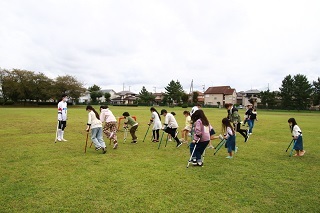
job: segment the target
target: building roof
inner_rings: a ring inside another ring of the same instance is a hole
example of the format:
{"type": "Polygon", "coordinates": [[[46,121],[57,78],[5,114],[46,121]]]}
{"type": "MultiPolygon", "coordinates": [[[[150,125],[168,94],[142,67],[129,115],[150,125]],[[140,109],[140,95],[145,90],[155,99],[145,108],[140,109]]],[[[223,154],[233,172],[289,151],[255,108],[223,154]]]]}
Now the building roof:
{"type": "Polygon", "coordinates": [[[260,93],[260,91],[256,89],[250,89],[252,90],[248,90],[244,92],[246,93],[249,94],[247,93],[252,94],[256,94],[260,93]]]}
{"type": "Polygon", "coordinates": [[[135,95],[137,94],[130,91],[122,91],[115,94],[118,95],[123,96],[126,95],[135,95]]]}
{"type": "Polygon", "coordinates": [[[219,94],[232,95],[234,93],[235,89],[233,89],[229,86],[218,86],[214,87],[210,87],[203,93],[206,94],[219,94]]]}

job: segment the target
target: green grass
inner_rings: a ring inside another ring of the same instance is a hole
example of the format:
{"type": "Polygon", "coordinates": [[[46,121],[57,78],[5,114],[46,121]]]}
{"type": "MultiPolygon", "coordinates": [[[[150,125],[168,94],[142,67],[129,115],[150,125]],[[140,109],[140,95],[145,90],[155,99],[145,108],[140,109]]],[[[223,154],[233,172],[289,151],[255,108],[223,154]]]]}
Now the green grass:
{"type": "MultiPolygon", "coordinates": [[[[118,132],[119,148],[114,151],[107,140],[108,151],[105,156],[89,147],[84,155],[85,133],[87,114],[84,107],[68,107],[69,118],[65,134],[68,142],[54,143],[56,123],[56,108],[1,108],[0,139],[1,148],[0,153],[1,174],[0,179],[0,212],[319,212],[320,189],[318,185],[320,181],[320,163],[319,159],[320,139],[318,122],[320,118],[320,113],[298,112],[294,111],[288,112],[258,111],[259,121],[255,123],[254,132],[246,144],[239,134],[236,140],[240,150],[232,160],[226,159],[227,153],[223,148],[214,157],[213,150],[207,150],[203,167],[186,167],[190,154],[185,144],[176,150],[174,142],[168,142],[167,148],[162,145],[158,150],[158,145],[150,142],[151,130],[145,142],[142,141],[147,129],[147,124],[151,115],[148,107],[110,107],[116,116],[121,116],[124,111],[136,116],[139,123],[138,134],[138,144],[130,144],[130,138],[123,144],[123,132],[118,132]],[[295,117],[303,133],[306,154],[302,157],[289,157],[285,151],[291,139],[287,121],[289,117],[295,117]]],[[[227,114],[225,109],[203,109],[218,134],[221,129],[221,119],[227,114]]],[[[181,113],[186,109],[178,108],[167,108],[168,111],[175,111],[181,129],[184,124],[184,117],[181,113]]],[[[218,141],[213,141],[213,145],[217,145],[218,141]]]]}

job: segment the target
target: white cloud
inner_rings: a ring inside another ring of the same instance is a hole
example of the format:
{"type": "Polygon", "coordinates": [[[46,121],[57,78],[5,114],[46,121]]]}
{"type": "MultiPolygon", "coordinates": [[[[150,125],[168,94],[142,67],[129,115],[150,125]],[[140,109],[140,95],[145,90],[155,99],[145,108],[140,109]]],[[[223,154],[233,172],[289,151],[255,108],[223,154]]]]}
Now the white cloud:
{"type": "Polygon", "coordinates": [[[31,1],[15,0],[7,1],[1,0],[0,5],[0,67],[25,69],[44,73],[51,78],[67,74],[74,75],[88,87],[96,84],[104,88],[111,88],[119,91],[125,88],[139,93],[143,85],[150,91],[162,92],[171,80],[179,80],[186,91],[189,91],[192,78],[194,83],[194,90],[202,90],[203,86],[229,85],[239,91],[253,88],[265,90],[268,86],[275,91],[281,86],[281,82],[286,75],[305,74],[311,82],[319,77],[320,29],[319,0],[301,1],[296,0],[274,1],[235,0],[231,1],[156,1],[150,0],[132,1],[74,0],[70,1],[54,0],[31,1]]]}

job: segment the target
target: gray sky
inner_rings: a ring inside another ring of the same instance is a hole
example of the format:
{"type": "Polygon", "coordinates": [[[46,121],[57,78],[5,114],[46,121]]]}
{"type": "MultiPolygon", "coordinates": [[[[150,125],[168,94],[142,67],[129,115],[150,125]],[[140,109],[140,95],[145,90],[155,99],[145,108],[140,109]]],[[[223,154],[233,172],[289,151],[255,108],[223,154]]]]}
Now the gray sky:
{"type": "Polygon", "coordinates": [[[18,68],[43,73],[52,78],[68,74],[74,76],[88,87],[95,84],[105,89],[114,89],[117,93],[123,89],[139,93],[144,85],[149,92],[162,92],[171,80],[179,80],[185,91],[189,92],[191,83],[193,79],[193,89],[202,91],[203,87],[228,85],[239,91],[252,89],[267,90],[268,84],[271,90],[278,90],[284,77],[288,75],[305,74],[310,82],[317,80],[320,75],[320,0],[224,0],[158,0],[35,0],[0,0],[0,67],[4,69],[18,68]]]}

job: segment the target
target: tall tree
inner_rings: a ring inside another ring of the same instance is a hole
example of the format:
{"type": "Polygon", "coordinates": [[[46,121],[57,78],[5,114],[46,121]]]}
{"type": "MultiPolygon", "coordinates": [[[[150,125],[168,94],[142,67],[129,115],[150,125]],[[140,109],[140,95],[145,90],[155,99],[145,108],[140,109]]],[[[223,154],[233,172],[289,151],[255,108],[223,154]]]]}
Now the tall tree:
{"type": "Polygon", "coordinates": [[[101,86],[100,88],[99,86],[94,84],[94,85],[88,88],[88,91],[91,92],[96,91],[100,91],[101,90],[101,86]]]}
{"type": "Polygon", "coordinates": [[[269,89],[265,91],[261,91],[259,95],[260,100],[261,98],[261,103],[264,107],[268,108],[273,109],[276,103],[276,95],[274,91],[272,92],[271,93],[269,89]]]}
{"type": "Polygon", "coordinates": [[[139,93],[139,101],[140,103],[149,105],[153,101],[155,97],[154,97],[150,91],[149,93],[145,87],[144,85],[139,93]]]}
{"type": "Polygon", "coordinates": [[[111,95],[111,94],[107,92],[107,93],[104,94],[105,100],[108,104],[111,100],[110,101],[111,95]]]}
{"type": "Polygon", "coordinates": [[[172,101],[175,101],[176,103],[180,102],[182,94],[184,93],[183,88],[178,80],[176,82],[172,80],[165,89],[166,91],[166,95],[168,96],[169,104],[171,100],[172,101]]]}
{"type": "Polygon", "coordinates": [[[101,91],[101,87],[98,86],[94,84],[94,85],[88,88],[88,90],[90,93],[91,102],[94,103],[98,103],[98,99],[102,97],[103,95],[103,93],[101,91]]]}
{"type": "Polygon", "coordinates": [[[198,99],[199,93],[195,91],[195,92],[192,93],[192,103],[197,103],[198,101],[198,99]]]}
{"type": "Polygon", "coordinates": [[[304,75],[298,74],[293,77],[294,83],[293,89],[294,93],[294,97],[293,95],[295,109],[302,110],[307,109],[307,108],[310,104],[310,99],[312,90],[312,86],[307,79],[308,78],[304,75]]]}
{"type": "Polygon", "coordinates": [[[312,95],[313,105],[319,105],[320,103],[320,78],[318,77],[317,81],[313,81],[313,90],[312,95]]]}
{"type": "Polygon", "coordinates": [[[280,92],[281,102],[283,110],[284,109],[292,109],[294,108],[292,99],[294,94],[294,88],[293,83],[294,85],[294,79],[290,76],[292,75],[287,75],[282,82],[282,86],[279,88],[280,92]]]}
{"type": "Polygon", "coordinates": [[[66,94],[71,98],[76,100],[77,99],[81,96],[81,94],[85,92],[86,90],[83,85],[83,83],[79,82],[75,77],[68,75],[64,76],[59,76],[55,79],[54,83],[55,97],[58,101],[60,99],[62,94],[66,94]]]}

